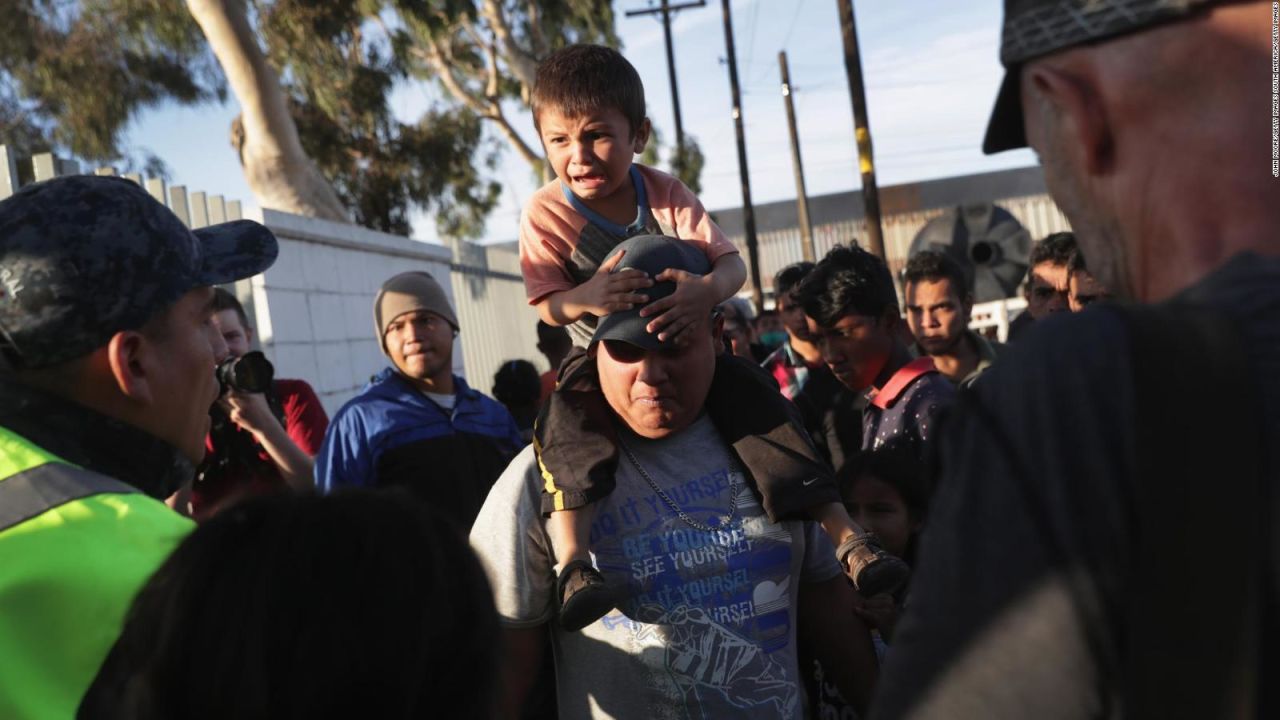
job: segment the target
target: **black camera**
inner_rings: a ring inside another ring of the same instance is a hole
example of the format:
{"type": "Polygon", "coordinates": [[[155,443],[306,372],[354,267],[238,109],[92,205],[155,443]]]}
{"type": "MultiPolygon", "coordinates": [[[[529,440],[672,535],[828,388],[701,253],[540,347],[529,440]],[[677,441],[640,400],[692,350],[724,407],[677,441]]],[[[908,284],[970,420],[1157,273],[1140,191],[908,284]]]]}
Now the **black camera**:
{"type": "Polygon", "coordinates": [[[218,365],[215,372],[220,388],[220,396],[226,394],[228,390],[232,389],[248,393],[264,393],[271,389],[274,376],[274,368],[261,351],[251,351],[241,356],[228,358],[218,365]]]}
{"type": "MultiPolygon", "coordinates": [[[[197,467],[196,480],[200,482],[213,481],[222,476],[242,477],[262,466],[274,467],[273,462],[261,456],[261,449],[251,433],[240,431],[221,404],[215,402],[210,409],[210,433],[213,449],[197,467]]],[[[274,367],[260,351],[252,351],[242,356],[229,358],[218,365],[214,372],[220,387],[220,398],[233,389],[244,393],[264,393],[269,409],[283,428],[286,423],[284,410],[274,391],[274,367]]]]}

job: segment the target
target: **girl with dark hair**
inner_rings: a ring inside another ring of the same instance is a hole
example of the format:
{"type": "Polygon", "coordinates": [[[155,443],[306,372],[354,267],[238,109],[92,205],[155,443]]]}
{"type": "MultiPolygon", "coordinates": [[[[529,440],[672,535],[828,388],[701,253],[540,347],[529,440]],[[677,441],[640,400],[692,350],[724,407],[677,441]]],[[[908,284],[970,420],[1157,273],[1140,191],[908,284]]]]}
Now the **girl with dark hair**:
{"type": "MultiPolygon", "coordinates": [[[[923,465],[914,448],[906,443],[890,441],[871,451],[863,452],[840,469],[836,475],[846,509],[858,524],[877,536],[885,550],[901,558],[910,566],[914,565],[919,536],[924,524],[930,494],[923,465]]],[[[866,598],[858,612],[878,634],[877,651],[883,653],[892,634],[909,589],[905,585],[895,593],[866,598]]]]}
{"type": "Polygon", "coordinates": [[[219,719],[491,717],[499,632],[490,590],[480,565],[455,526],[414,501],[393,494],[355,491],[328,496],[271,496],[248,500],[221,513],[190,535],[143,588],[131,608],[123,632],[80,706],[79,718],[219,719]]]}

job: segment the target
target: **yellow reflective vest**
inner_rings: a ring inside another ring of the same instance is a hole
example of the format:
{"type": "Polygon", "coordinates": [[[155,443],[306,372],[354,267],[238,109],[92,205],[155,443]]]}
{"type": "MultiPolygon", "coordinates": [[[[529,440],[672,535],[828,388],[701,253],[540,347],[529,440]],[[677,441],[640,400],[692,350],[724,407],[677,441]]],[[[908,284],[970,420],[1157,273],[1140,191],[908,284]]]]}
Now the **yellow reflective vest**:
{"type": "Polygon", "coordinates": [[[190,530],[194,524],[132,486],[66,462],[7,429],[0,427],[0,719],[15,720],[73,717],[82,698],[120,632],[126,612],[136,592],[190,530]]]}

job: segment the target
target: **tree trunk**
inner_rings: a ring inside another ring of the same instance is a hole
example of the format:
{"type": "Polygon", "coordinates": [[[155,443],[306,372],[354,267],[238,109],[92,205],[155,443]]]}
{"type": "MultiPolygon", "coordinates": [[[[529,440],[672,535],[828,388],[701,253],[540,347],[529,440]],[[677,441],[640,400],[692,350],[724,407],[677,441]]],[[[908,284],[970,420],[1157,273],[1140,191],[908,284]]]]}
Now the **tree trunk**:
{"type": "Polygon", "coordinates": [[[189,10],[200,27],[219,62],[242,109],[237,131],[233,133],[246,179],[261,207],[341,222],[350,222],[350,216],[330,184],[303,150],[276,72],[268,63],[249,24],[243,0],[186,0],[189,10]]]}
{"type": "MultiPolygon", "coordinates": [[[[541,178],[544,183],[554,180],[554,175],[545,159],[526,143],[505,116],[498,97],[479,97],[469,92],[453,74],[451,66],[436,43],[429,36],[425,41],[425,47],[416,48],[417,55],[427,62],[444,86],[459,102],[463,103],[479,116],[494,123],[510,144],[541,178]]],[[[496,72],[496,59],[491,57],[490,62],[495,64],[488,69],[492,72],[496,72]]]]}

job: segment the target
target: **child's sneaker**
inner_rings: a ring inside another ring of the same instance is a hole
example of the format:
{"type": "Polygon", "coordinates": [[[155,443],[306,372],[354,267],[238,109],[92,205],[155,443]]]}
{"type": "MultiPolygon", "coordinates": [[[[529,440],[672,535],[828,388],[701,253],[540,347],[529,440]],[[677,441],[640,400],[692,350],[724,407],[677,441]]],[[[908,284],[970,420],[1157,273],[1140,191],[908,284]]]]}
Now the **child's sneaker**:
{"type": "Polygon", "coordinates": [[[608,587],[604,578],[588,561],[577,560],[567,564],[561,571],[557,580],[558,598],[560,602],[559,613],[559,621],[562,628],[570,632],[579,631],[607,614],[616,604],[613,591],[608,587]]]}
{"type": "Polygon", "coordinates": [[[845,540],[837,550],[837,556],[860,594],[865,598],[884,593],[892,593],[905,584],[910,574],[910,568],[900,559],[884,551],[874,535],[868,533],[845,540]]]}

